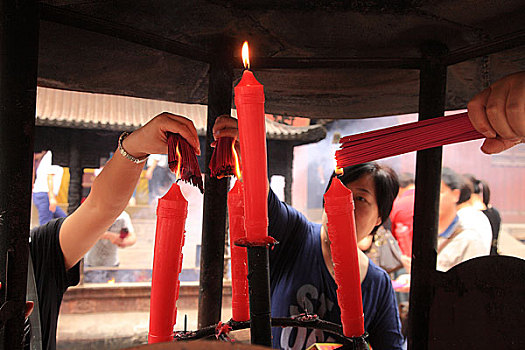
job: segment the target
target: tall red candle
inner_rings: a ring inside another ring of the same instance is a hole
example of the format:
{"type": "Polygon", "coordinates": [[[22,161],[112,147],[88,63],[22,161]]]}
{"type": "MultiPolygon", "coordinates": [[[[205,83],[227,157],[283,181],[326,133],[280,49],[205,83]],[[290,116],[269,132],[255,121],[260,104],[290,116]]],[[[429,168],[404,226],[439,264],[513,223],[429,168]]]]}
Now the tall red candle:
{"type": "Polygon", "coordinates": [[[259,241],[265,241],[268,234],[267,195],[268,191],[267,168],[266,138],[264,104],[265,100],[263,86],[255,78],[251,71],[245,69],[241,80],[235,88],[235,104],[237,109],[239,132],[239,137],[241,145],[241,155],[243,166],[243,177],[245,196],[245,225],[248,241],[252,242],[259,241]]]}
{"type": "Polygon", "coordinates": [[[362,299],[357,248],[357,243],[352,192],[345,186],[341,182],[338,178],[334,178],[329,189],[324,195],[325,203],[325,209],[328,220],[328,233],[331,243],[330,247],[334,266],[335,279],[338,286],[337,295],[338,301],[341,311],[341,318],[344,335],[348,337],[356,337],[364,335],[364,320],[362,303],[362,299]]]}
{"type": "Polygon", "coordinates": [[[188,203],[182,193],[178,184],[174,183],[166,194],[159,201],[157,209],[157,221],[155,241],[150,304],[150,325],[148,337],[148,343],[168,342],[173,340],[173,330],[176,320],[177,311],[176,307],[179,291],[179,275],[182,265],[182,247],[184,243],[184,232],[188,203]]]}
{"type": "Polygon", "coordinates": [[[228,205],[229,221],[230,239],[231,261],[232,287],[232,318],[236,321],[247,321],[250,319],[249,306],[249,294],[247,274],[248,274],[247,259],[247,251],[245,247],[236,246],[235,242],[240,239],[246,237],[245,229],[244,206],[244,196],[243,183],[237,180],[234,186],[228,193],[228,205]]]}

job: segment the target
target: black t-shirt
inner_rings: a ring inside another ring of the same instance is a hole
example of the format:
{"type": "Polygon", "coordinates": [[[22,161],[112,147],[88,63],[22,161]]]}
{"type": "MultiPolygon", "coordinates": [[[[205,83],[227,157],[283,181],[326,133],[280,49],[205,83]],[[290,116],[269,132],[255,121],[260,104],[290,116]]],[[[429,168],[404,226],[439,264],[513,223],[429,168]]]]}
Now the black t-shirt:
{"type": "Polygon", "coordinates": [[[44,225],[32,229],[30,235],[31,239],[30,246],[31,255],[33,263],[36,286],[38,294],[42,337],[42,349],[51,350],[56,348],[56,332],[58,315],[63,296],[68,287],[78,284],[79,280],[79,263],[70,269],[66,271],[63,254],[60,246],[59,237],[60,228],[65,218],[60,218],[51,221],[44,225]]]}

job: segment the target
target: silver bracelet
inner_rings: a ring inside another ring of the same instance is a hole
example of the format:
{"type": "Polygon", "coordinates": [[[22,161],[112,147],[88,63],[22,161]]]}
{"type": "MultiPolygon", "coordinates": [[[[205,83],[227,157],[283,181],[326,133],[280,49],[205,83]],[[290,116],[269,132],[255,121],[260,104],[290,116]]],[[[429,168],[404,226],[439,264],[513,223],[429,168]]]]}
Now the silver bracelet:
{"type": "Polygon", "coordinates": [[[144,156],[146,157],[141,158],[137,158],[128,153],[123,147],[122,144],[125,138],[129,136],[131,134],[128,132],[123,132],[120,136],[118,142],[118,149],[121,155],[125,158],[137,164],[139,164],[145,162],[149,156],[149,155],[144,156]]]}

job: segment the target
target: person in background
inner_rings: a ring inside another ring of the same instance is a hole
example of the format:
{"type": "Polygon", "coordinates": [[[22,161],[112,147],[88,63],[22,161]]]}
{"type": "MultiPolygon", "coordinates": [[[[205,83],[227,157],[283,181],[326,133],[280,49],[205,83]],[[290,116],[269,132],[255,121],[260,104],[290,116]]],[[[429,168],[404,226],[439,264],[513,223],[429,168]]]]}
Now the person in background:
{"type": "MultiPolygon", "coordinates": [[[[437,262],[436,270],[445,272],[460,263],[473,258],[490,254],[490,247],[485,243],[485,238],[481,232],[473,227],[463,227],[458,214],[458,203],[460,200],[461,190],[464,185],[465,179],[450,168],[442,168],[439,209],[437,252],[437,262]]],[[[402,274],[395,281],[400,287],[395,289],[399,292],[410,292],[410,274],[402,274]]]]}
{"type": "Polygon", "coordinates": [[[52,220],[46,224],[32,229],[30,235],[30,254],[38,297],[42,339],[42,349],[51,350],[56,348],[56,331],[58,315],[63,295],[69,286],[76,285],[79,280],[79,261],[92,247],[116,220],[125,208],[134,190],[146,160],[149,154],[167,154],[167,139],[166,132],[178,133],[194,147],[196,154],[200,154],[197,132],[192,122],[186,118],[163,112],[129,135],[125,133],[121,135],[115,154],[95,179],[90,193],[86,200],[69,217],[52,220]]]}
{"type": "Polygon", "coordinates": [[[150,156],[147,162],[147,168],[145,176],[148,180],[149,200],[150,204],[155,202],[159,198],[163,196],[167,191],[172,183],[176,181],[175,177],[168,167],[168,159],[167,155],[155,154],[150,156]]]}
{"type": "Polygon", "coordinates": [[[405,256],[405,262],[411,257],[412,253],[413,221],[414,211],[415,185],[414,182],[414,175],[409,173],[404,173],[400,175],[400,191],[393,204],[392,211],[390,215],[390,219],[392,223],[391,232],[398,242],[403,255],[405,256]]]}
{"type": "Polygon", "coordinates": [[[464,181],[461,176],[449,168],[444,168],[442,172],[442,178],[440,194],[438,233],[438,244],[437,267],[437,271],[447,271],[454,266],[469,259],[489,254],[490,248],[484,241],[485,237],[480,231],[470,227],[463,227],[460,219],[457,213],[458,209],[457,205],[460,199],[460,194],[464,181]]]}
{"type": "Polygon", "coordinates": [[[460,194],[457,206],[457,213],[461,226],[465,229],[473,230],[478,232],[480,238],[480,242],[484,245],[487,251],[487,255],[489,253],[492,240],[492,232],[489,220],[482,212],[480,208],[476,205],[473,197],[474,185],[470,177],[463,175],[462,178],[462,185],[460,189],[460,194]]]}
{"type": "Polygon", "coordinates": [[[480,180],[469,174],[467,176],[473,184],[473,192],[471,198],[472,206],[482,211],[488,219],[490,223],[492,235],[490,255],[498,255],[498,240],[501,222],[501,217],[498,210],[490,204],[491,192],[488,183],[482,180],[480,180]]]}
{"type": "Polygon", "coordinates": [[[45,151],[45,153],[39,162],[33,187],[33,202],[38,212],[40,226],[55,218],[67,217],[66,213],[57,205],[57,198],[63,174],[63,168],[57,165],[52,165],[52,151],[45,151]]]}
{"type": "Polygon", "coordinates": [[[114,267],[119,266],[118,252],[118,248],[124,248],[134,245],[137,239],[129,214],[124,210],[115,221],[103,235],[99,239],[91,249],[86,253],[84,262],[86,267],[97,267],[101,266],[108,267],[114,267]]]}

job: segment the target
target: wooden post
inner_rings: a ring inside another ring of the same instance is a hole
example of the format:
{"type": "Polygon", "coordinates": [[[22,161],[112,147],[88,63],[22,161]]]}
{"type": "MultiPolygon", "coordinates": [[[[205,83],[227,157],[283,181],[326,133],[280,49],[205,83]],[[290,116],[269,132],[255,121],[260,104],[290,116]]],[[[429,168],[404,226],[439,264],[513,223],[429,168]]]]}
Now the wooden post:
{"type": "MultiPolygon", "coordinates": [[[[413,237],[411,283],[409,322],[409,350],[423,350],[428,348],[429,318],[430,303],[433,296],[436,271],[438,225],[441,176],[442,146],[417,152],[416,167],[414,222],[413,237]]],[[[446,81],[447,68],[437,58],[446,53],[446,49],[442,44],[432,43],[422,49],[426,62],[421,69],[420,76],[419,121],[443,115],[445,107],[446,81]]]]}
{"type": "Polygon", "coordinates": [[[198,314],[198,329],[217,323],[221,317],[225,237],[226,239],[226,221],[227,195],[229,183],[229,178],[218,179],[210,177],[210,171],[208,167],[213,151],[211,144],[214,141],[212,131],[213,126],[217,117],[223,114],[229,115],[231,111],[233,76],[232,64],[233,60],[231,48],[223,42],[223,45],[218,45],[216,51],[216,61],[210,65],[208,100],[207,128],[205,154],[206,159],[204,172],[205,176],[205,186],[203,216],[202,241],[200,265],[200,280],[198,314]]]}
{"type": "Polygon", "coordinates": [[[28,250],[29,246],[28,239],[29,234],[31,203],[33,154],[36,99],[36,86],[38,54],[38,25],[37,2],[33,0],[23,1],[4,1],[0,2],[0,117],[0,279],[2,286],[0,293],[0,319],[6,323],[0,331],[0,348],[13,350],[22,349],[26,289],[28,250]]]}

